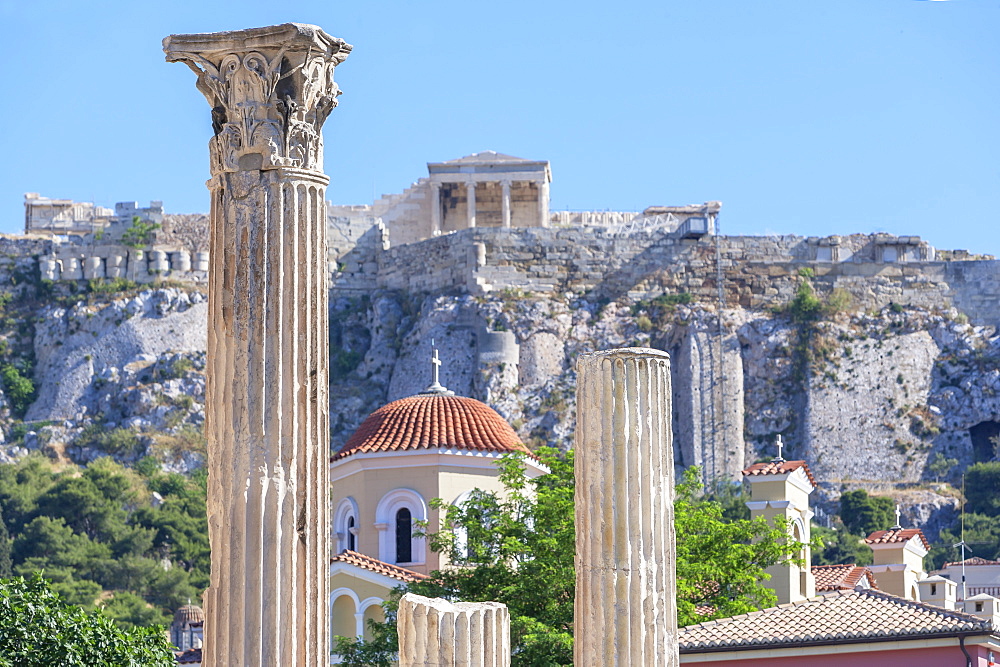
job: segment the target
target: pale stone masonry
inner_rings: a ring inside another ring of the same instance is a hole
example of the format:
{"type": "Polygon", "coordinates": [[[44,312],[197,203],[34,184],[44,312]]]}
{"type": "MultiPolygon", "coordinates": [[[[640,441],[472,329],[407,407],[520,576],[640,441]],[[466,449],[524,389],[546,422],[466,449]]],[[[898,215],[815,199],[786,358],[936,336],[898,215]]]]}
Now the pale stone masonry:
{"type": "Polygon", "coordinates": [[[452,603],[440,598],[429,598],[410,593],[400,599],[398,613],[399,667],[509,667],[511,658],[510,647],[510,620],[507,606],[497,602],[468,603],[464,602],[452,603]]]}
{"type": "Polygon", "coordinates": [[[670,418],[669,354],[646,348],[625,348],[582,355],[578,361],[576,456],[576,577],[574,664],[578,666],[642,665],[646,667],[671,667],[679,665],[675,593],[676,560],[673,508],[673,461],[670,418]]]}
{"type": "Polygon", "coordinates": [[[211,249],[206,417],[209,480],[208,511],[212,561],[211,584],[206,596],[205,666],[328,666],[330,658],[328,610],[329,531],[328,317],[325,188],[329,180],[323,173],[322,125],[338,101],[333,69],[348,56],[351,46],[311,25],[289,24],[231,32],[169,36],[162,43],[169,62],[184,62],[198,75],[197,86],[211,104],[214,135],[210,140],[211,249]]]}

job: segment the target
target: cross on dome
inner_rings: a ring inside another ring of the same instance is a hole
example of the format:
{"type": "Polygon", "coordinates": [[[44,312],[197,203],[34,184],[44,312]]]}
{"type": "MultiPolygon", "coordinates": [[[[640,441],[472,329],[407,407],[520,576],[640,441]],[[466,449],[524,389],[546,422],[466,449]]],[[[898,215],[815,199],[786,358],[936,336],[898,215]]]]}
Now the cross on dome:
{"type": "Polygon", "coordinates": [[[901,506],[897,502],[895,509],[895,520],[896,518],[895,525],[890,530],[900,530],[902,529],[900,521],[901,515],[901,506]]]}
{"type": "Polygon", "coordinates": [[[783,443],[781,434],[777,434],[776,439],[777,452],[777,456],[772,461],[778,463],[784,462],[784,458],[782,456],[783,443]]]}
{"type": "Polygon", "coordinates": [[[442,362],[439,357],[438,351],[432,338],[431,345],[433,353],[431,358],[432,372],[432,382],[421,394],[436,394],[455,395],[450,391],[440,383],[439,376],[440,369],[442,362]]]}

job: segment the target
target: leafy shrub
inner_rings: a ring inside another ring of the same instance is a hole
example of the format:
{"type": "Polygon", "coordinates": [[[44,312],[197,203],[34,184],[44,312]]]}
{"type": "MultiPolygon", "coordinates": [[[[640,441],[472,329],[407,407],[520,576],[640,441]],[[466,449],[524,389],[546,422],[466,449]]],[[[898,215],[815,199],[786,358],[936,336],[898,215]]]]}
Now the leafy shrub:
{"type": "Polygon", "coordinates": [[[11,404],[12,410],[17,416],[22,417],[35,398],[36,390],[34,383],[30,378],[22,374],[21,370],[12,364],[7,363],[0,367],[0,373],[7,398],[11,404]]]}
{"type": "Polygon", "coordinates": [[[110,665],[125,667],[173,667],[176,659],[161,627],[122,629],[110,618],[98,612],[87,613],[79,607],[66,604],[38,574],[29,580],[21,577],[0,581],[0,666],[37,667],[61,666],[110,665]]]}
{"type": "Polygon", "coordinates": [[[91,294],[116,294],[137,289],[138,284],[125,278],[117,278],[107,279],[99,278],[88,281],[88,289],[91,294]]]}

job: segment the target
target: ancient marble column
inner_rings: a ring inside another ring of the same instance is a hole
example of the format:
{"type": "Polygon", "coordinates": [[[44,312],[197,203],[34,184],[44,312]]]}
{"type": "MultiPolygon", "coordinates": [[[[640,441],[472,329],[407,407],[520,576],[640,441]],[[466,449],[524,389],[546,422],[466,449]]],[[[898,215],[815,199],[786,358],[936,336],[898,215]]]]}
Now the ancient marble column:
{"type": "Polygon", "coordinates": [[[673,491],[669,354],[640,347],[583,354],[578,361],[576,456],[576,537],[575,666],[642,665],[646,667],[672,667],[679,664],[676,623],[675,546],[672,499],[673,491]]]}
{"type": "Polygon", "coordinates": [[[398,611],[399,667],[509,667],[511,658],[510,649],[510,621],[506,605],[496,602],[470,603],[452,603],[440,598],[430,598],[408,593],[400,599],[398,611]]]}
{"type": "Polygon", "coordinates": [[[545,181],[538,182],[538,205],[539,227],[548,227],[550,223],[549,220],[549,183],[545,181]]]}
{"type": "Polygon", "coordinates": [[[329,664],[328,581],[329,558],[328,419],[328,347],[325,190],[321,128],[339,96],[333,69],[347,57],[352,47],[313,25],[291,24],[212,34],[171,35],[162,43],[169,62],[183,62],[197,74],[197,87],[209,100],[214,136],[209,140],[211,200],[206,428],[208,443],[208,518],[212,554],[211,585],[207,592],[204,663],[207,667],[272,665],[316,667],[329,664]]]}
{"type": "Polygon", "coordinates": [[[507,180],[501,180],[502,192],[502,223],[504,228],[511,228],[511,181],[507,180]]]}
{"type": "Polygon", "coordinates": [[[441,183],[435,182],[431,182],[431,235],[436,236],[440,235],[442,230],[442,213],[441,190],[441,183]]]}
{"type": "Polygon", "coordinates": [[[476,181],[469,181],[466,183],[467,197],[467,224],[468,228],[474,228],[476,225],[476,181]]]}

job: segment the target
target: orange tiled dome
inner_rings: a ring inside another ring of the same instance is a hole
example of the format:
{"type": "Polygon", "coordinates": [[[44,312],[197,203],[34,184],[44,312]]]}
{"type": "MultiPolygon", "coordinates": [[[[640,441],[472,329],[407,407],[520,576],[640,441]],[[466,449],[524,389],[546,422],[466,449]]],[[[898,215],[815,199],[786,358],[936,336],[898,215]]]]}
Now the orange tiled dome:
{"type": "Polygon", "coordinates": [[[360,452],[410,451],[442,447],[502,453],[509,452],[529,453],[513,429],[495,410],[475,399],[439,393],[425,393],[394,401],[373,412],[332,458],[336,460],[360,452]]]}

